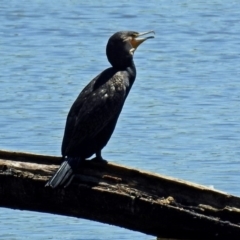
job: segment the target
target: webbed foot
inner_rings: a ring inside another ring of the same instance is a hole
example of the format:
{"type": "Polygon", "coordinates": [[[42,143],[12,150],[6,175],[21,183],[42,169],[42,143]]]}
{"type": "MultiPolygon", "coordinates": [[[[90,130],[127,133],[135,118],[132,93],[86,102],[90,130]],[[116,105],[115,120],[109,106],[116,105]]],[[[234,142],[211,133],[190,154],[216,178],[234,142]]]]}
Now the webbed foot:
{"type": "Polygon", "coordinates": [[[90,160],[92,161],[102,163],[106,163],[104,164],[108,163],[107,160],[103,159],[101,155],[101,151],[97,151],[99,152],[96,152],[96,157],[90,160]]]}
{"type": "Polygon", "coordinates": [[[101,163],[108,163],[107,160],[106,160],[101,157],[102,158],[96,157],[94,159],[93,157],[90,161],[101,163]]]}

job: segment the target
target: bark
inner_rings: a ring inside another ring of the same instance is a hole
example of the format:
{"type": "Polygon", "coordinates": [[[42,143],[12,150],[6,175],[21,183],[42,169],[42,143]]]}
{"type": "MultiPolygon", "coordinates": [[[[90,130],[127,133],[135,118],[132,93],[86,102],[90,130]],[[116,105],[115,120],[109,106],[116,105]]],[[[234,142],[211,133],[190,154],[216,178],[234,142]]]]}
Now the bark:
{"type": "Polygon", "coordinates": [[[164,238],[191,239],[239,239],[240,233],[240,198],[193,183],[156,174],[126,167],[111,163],[97,163],[93,161],[85,161],[70,186],[66,188],[53,189],[44,187],[47,180],[57,169],[61,161],[61,157],[46,156],[23,153],[0,151],[0,206],[16,209],[50,213],[83,218],[110,224],[164,238]]]}

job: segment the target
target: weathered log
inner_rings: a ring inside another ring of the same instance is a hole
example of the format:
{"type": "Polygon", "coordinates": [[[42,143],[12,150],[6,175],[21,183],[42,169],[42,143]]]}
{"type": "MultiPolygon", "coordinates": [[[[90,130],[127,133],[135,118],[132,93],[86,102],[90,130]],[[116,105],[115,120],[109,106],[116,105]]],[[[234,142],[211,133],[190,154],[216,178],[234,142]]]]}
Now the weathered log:
{"type": "Polygon", "coordinates": [[[88,219],[118,226],[148,234],[165,238],[190,239],[239,239],[240,233],[240,198],[196,184],[181,180],[152,173],[129,168],[110,163],[102,164],[91,161],[86,161],[80,166],[79,171],[72,183],[68,188],[53,189],[44,187],[45,183],[57,168],[61,161],[61,157],[46,156],[24,153],[0,151],[0,206],[9,208],[51,213],[88,219]]]}

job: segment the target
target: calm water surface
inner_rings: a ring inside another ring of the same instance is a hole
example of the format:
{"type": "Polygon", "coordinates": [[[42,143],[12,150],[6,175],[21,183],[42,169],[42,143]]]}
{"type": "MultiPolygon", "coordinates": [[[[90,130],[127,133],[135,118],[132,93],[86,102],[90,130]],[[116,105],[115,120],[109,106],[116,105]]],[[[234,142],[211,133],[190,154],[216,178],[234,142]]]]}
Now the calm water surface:
{"type": "MultiPolygon", "coordinates": [[[[82,2],[78,1],[8,1],[2,0],[0,8],[0,109],[0,133],[1,149],[33,152],[43,154],[59,155],[65,121],[68,110],[82,88],[101,71],[109,66],[105,54],[105,45],[110,35],[119,30],[131,30],[140,31],[155,30],[157,37],[146,42],[135,52],[135,59],[138,75],[124,108],[115,131],[111,140],[103,152],[104,157],[117,163],[160,173],[210,186],[240,196],[239,184],[240,180],[239,168],[240,148],[240,36],[240,1],[215,0],[211,1],[157,1],[149,0],[143,4],[138,1],[127,1],[115,2],[106,0],[82,2]]],[[[39,213],[13,210],[0,208],[0,239],[70,239],[82,240],[109,239],[154,239],[154,237],[99,223],[78,219],[39,213]]]]}

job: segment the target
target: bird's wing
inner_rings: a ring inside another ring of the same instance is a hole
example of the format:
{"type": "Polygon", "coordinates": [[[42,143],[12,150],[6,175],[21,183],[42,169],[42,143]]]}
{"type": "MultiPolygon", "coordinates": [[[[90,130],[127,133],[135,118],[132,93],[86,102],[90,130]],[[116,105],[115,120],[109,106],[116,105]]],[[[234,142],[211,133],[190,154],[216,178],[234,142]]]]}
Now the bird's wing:
{"type": "Polygon", "coordinates": [[[92,85],[94,83],[95,79],[93,79],[82,91],[77,98],[73,104],[68,114],[66,122],[64,134],[62,144],[62,154],[63,156],[67,155],[65,153],[73,134],[78,117],[80,110],[81,112],[82,105],[83,105],[85,101],[91,93],[92,85]]]}
{"type": "Polygon", "coordinates": [[[62,150],[63,154],[81,145],[84,140],[90,140],[94,138],[115,116],[119,114],[122,108],[126,95],[126,87],[124,86],[122,76],[114,75],[111,80],[106,82],[101,85],[96,89],[94,89],[94,84],[91,85],[87,91],[88,85],[79,96],[73,105],[68,115],[64,138],[63,141],[62,150]]]}

